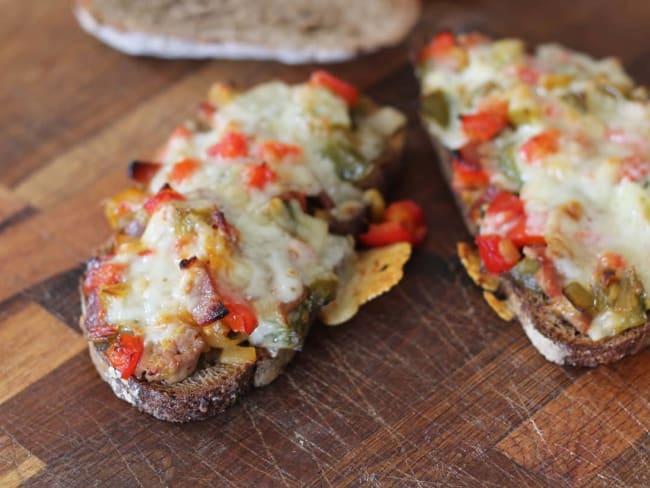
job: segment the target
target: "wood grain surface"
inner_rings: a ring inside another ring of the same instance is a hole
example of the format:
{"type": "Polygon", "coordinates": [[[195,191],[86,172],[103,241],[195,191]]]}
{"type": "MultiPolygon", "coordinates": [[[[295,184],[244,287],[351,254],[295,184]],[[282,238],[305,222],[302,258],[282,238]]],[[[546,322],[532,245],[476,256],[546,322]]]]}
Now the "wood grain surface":
{"type": "Polygon", "coordinates": [[[336,486],[650,486],[650,350],[611,366],[591,370],[562,368],[541,359],[516,323],[502,323],[482,300],[481,293],[465,276],[454,253],[455,243],[468,237],[435,164],[433,151],[416,118],[418,89],[408,61],[415,46],[438,28],[478,28],[497,36],[521,36],[532,44],[554,40],[599,56],[617,54],[639,83],[650,83],[650,2],[644,0],[451,1],[426,3],[421,22],[405,45],[328,68],[376,97],[408,112],[410,121],[403,174],[395,181],[393,197],[412,197],[423,205],[431,228],[427,239],[407,267],[405,279],[395,290],[366,306],[352,322],[337,328],[315,327],[304,349],[285,374],[267,388],[256,390],[224,415],[202,423],[173,426],[143,415],[114,397],[90,364],[78,327],[79,303],[76,288],[83,262],[108,234],[99,202],[127,185],[125,170],[128,160],[148,155],[177,123],[192,114],[211,82],[220,78],[246,87],[274,76],[292,82],[304,79],[314,66],[289,67],[274,63],[222,61],[165,61],[124,57],[83,34],[76,25],[65,0],[0,0],[0,140],[0,486],[336,486]]]}

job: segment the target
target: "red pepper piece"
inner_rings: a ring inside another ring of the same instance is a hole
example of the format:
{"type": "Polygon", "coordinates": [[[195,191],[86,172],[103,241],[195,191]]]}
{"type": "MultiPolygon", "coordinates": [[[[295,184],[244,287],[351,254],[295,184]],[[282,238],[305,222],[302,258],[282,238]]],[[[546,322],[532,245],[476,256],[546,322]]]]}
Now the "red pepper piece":
{"type": "Polygon", "coordinates": [[[186,198],[172,189],[169,185],[164,185],[158,193],[149,198],[144,204],[144,208],[149,215],[152,215],[160,206],[169,202],[176,201],[182,201],[186,198]]]}
{"type": "Polygon", "coordinates": [[[371,224],[366,232],[359,235],[358,237],[361,243],[367,246],[373,247],[382,246],[398,242],[409,242],[416,245],[422,242],[426,235],[427,228],[422,209],[414,202],[410,200],[404,200],[390,204],[386,209],[383,222],[376,224],[371,224]]]}
{"type": "Polygon", "coordinates": [[[517,195],[505,191],[497,194],[488,207],[486,211],[485,217],[481,225],[482,232],[489,234],[495,234],[510,239],[517,247],[537,245],[544,245],[545,241],[544,237],[540,235],[533,235],[528,233],[526,223],[527,218],[523,202],[517,195]]]}
{"type": "Polygon", "coordinates": [[[258,324],[258,320],[253,310],[249,305],[241,303],[231,303],[226,305],[228,313],[221,321],[233,331],[243,333],[250,334],[254,331],[258,324]]]}
{"type": "Polygon", "coordinates": [[[126,269],[126,265],[122,263],[103,262],[96,260],[91,263],[86,273],[83,285],[84,291],[87,293],[105,286],[113,285],[121,282],[123,278],[126,269]]]}
{"type": "Polygon", "coordinates": [[[256,188],[261,190],[269,183],[276,181],[277,177],[276,173],[265,163],[258,165],[250,165],[245,168],[245,175],[246,183],[251,187],[256,188]]]}
{"type": "Polygon", "coordinates": [[[559,147],[559,132],[554,129],[549,129],[534,136],[529,139],[521,146],[520,151],[524,160],[530,164],[534,164],[538,162],[543,158],[558,151],[559,147]]]}
{"type": "Polygon", "coordinates": [[[214,157],[220,156],[220,157],[233,159],[234,158],[244,157],[249,154],[249,150],[247,138],[243,134],[236,132],[228,132],[222,137],[220,141],[207,149],[208,155],[214,157]]]}
{"type": "Polygon", "coordinates": [[[120,372],[122,379],[127,379],[132,376],[142,355],[144,350],[144,346],[142,337],[126,333],[122,333],[118,337],[107,350],[106,354],[112,366],[120,372]]]}
{"type": "Polygon", "coordinates": [[[326,88],[331,91],[336,95],[344,99],[349,106],[355,105],[359,97],[359,92],[357,88],[350,84],[342,80],[323,70],[319,70],[312,73],[310,80],[311,84],[326,88]]]}
{"type": "Polygon", "coordinates": [[[187,158],[175,164],[172,169],[169,176],[170,180],[175,183],[178,183],[190,177],[199,169],[200,165],[197,161],[193,159],[187,158]]]}
{"type": "Polygon", "coordinates": [[[486,270],[491,273],[499,274],[509,270],[521,259],[521,255],[513,243],[509,239],[496,235],[480,235],[476,237],[476,241],[481,259],[486,270]]]}
{"type": "Polygon", "coordinates": [[[367,232],[363,233],[358,236],[360,242],[366,246],[373,247],[383,246],[399,242],[409,242],[412,238],[412,234],[397,222],[384,222],[376,224],[370,224],[367,232]]]}
{"type": "Polygon", "coordinates": [[[448,31],[441,31],[433,37],[433,39],[419,52],[419,59],[421,62],[426,60],[439,58],[445,56],[452,48],[456,46],[456,39],[452,32],[448,31]]]}
{"type": "Polygon", "coordinates": [[[463,130],[471,142],[486,142],[491,140],[502,130],[508,125],[508,108],[507,102],[496,102],[474,114],[465,115],[461,117],[461,122],[463,130]]]}
{"type": "Polygon", "coordinates": [[[487,172],[479,167],[478,168],[473,165],[467,163],[463,160],[452,160],[452,168],[453,176],[452,185],[464,189],[476,189],[486,187],[489,183],[489,176],[487,172]]]}
{"type": "Polygon", "coordinates": [[[266,141],[260,146],[259,151],[260,157],[263,159],[278,162],[289,156],[294,156],[299,155],[303,152],[300,146],[285,143],[278,141],[266,141]]]}

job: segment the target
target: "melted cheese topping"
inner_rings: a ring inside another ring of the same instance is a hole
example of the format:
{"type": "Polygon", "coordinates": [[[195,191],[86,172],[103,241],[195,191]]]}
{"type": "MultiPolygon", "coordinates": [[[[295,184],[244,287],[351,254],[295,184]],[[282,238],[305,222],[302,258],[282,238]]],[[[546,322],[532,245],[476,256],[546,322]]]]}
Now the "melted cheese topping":
{"type": "Polygon", "coordinates": [[[336,286],[355,262],[353,237],[329,234],[327,221],[306,214],[296,200],[286,199],[283,195],[317,196],[325,192],[333,202],[332,216],[355,204],[363,206],[362,193],[351,181],[345,181],[327,149],[332,144],[350,144],[359,158],[370,163],[384,152],[387,138],[406,122],[402,115],[388,107],[357,119],[353,130],[350,111],[344,100],[325,89],[307,84],[293,87],[275,81],[234,96],[211,116],[209,127],[198,130],[181,129],[173,134],[159,155],[160,168],[150,181],[146,193],[124,192],[111,203],[115,226],[120,232],[113,254],[104,257],[102,262],[125,269],[119,283],[100,289],[106,323],[144,335],[144,354],[135,375],[173,383],[191,374],[201,351],[212,342],[204,336],[206,325],[220,334],[219,301],[248,304],[259,323],[247,340],[252,345],[267,348],[272,354],[281,348],[301,348],[306,324],[295,323],[291,313],[319,292],[318,287],[336,286]],[[245,139],[245,149],[229,157],[211,149],[233,131],[245,139]],[[273,175],[258,184],[250,184],[250,171],[264,163],[273,175]],[[270,143],[288,144],[291,149],[279,157],[265,157],[263,148],[270,143]],[[150,206],[160,188],[169,183],[178,197],[150,206]],[[177,164],[189,161],[190,170],[178,173],[177,164]]]}
{"type": "MultiPolygon", "coordinates": [[[[552,261],[564,285],[575,281],[588,290],[593,287],[599,258],[608,252],[623,256],[628,267],[634,269],[646,290],[650,290],[650,268],[647,257],[650,250],[650,105],[644,100],[637,101],[633,84],[615,59],[596,60],[556,45],[541,45],[534,56],[526,54],[522,43],[517,40],[504,40],[479,44],[465,49],[467,60],[465,66],[449,68],[432,61],[422,68],[421,77],[424,95],[443,93],[449,109],[449,124],[445,127],[435,120],[428,120],[429,129],[450,149],[457,149],[470,142],[462,127],[461,116],[479,112],[489,100],[507,101],[509,126],[489,142],[481,146],[481,166],[488,172],[491,186],[518,193],[525,206],[529,226],[542,231],[548,245],[545,253],[552,261]],[[524,143],[548,130],[558,131],[558,148],[532,161],[525,155],[524,143]]],[[[618,333],[628,326],[607,309],[594,317],[587,332],[595,340],[618,333]]]]}

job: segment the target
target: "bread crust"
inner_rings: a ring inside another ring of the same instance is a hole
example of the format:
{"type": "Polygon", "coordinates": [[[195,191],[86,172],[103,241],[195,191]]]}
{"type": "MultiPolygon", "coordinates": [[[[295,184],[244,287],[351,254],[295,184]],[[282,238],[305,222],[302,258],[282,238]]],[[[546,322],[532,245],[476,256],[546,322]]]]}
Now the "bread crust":
{"type": "MultiPolygon", "coordinates": [[[[114,48],[131,55],[142,55],[169,58],[216,58],[239,59],[270,59],[289,64],[298,64],[312,62],[328,63],[348,60],[360,54],[370,52],[398,43],[407,35],[418,19],[420,10],[420,0],[396,0],[390,7],[384,6],[384,19],[390,19],[390,28],[378,29],[370,37],[359,34],[357,39],[337,42],[328,37],[328,43],[310,40],[309,28],[300,34],[300,41],[295,39],[290,43],[275,42],[270,38],[260,41],[229,39],[229,33],[219,33],[219,29],[210,35],[183,32],[175,33],[161,32],[156,24],[149,26],[132,21],[126,22],[113,19],[103,11],[105,6],[93,0],[76,0],[74,12],[81,27],[88,33],[114,48]]],[[[279,26],[276,35],[280,37],[286,35],[286,27],[279,26]]]]}
{"type": "MultiPolygon", "coordinates": [[[[103,380],[108,383],[116,396],[139,409],[161,420],[179,423],[206,419],[222,412],[232,405],[252,387],[266,386],[283,373],[296,351],[287,349],[280,350],[273,357],[266,349],[256,348],[256,362],[239,365],[228,365],[219,363],[202,365],[189,377],[177,383],[169,384],[136,379],[132,377],[126,380],[121,378],[120,373],[110,365],[106,357],[93,342],[88,341],[89,354],[94,365],[103,380]]],[[[375,161],[374,182],[383,187],[388,180],[382,173],[395,172],[399,166],[405,139],[405,127],[402,127],[391,136],[382,155],[375,161]]],[[[80,281],[79,291],[81,298],[81,310],[80,325],[85,334],[86,304],[86,297],[83,290],[84,274],[80,281]]],[[[105,254],[111,250],[112,244],[108,242],[98,250],[97,255],[105,254]]],[[[373,105],[373,111],[379,107],[373,105]]],[[[314,313],[311,322],[316,318],[314,313]]]]}
{"type": "MultiPolygon", "coordinates": [[[[615,362],[628,355],[634,354],[650,345],[650,321],[640,326],[626,330],[614,336],[595,341],[580,332],[552,309],[544,296],[519,284],[507,274],[501,276],[499,292],[504,295],[511,310],[517,318],[534,346],[547,360],[562,365],[588,367],[615,362]]],[[[469,210],[464,204],[461,197],[451,186],[452,178],[451,163],[454,155],[435,138],[431,136],[441,170],[451,189],[469,232],[474,236],[478,230],[469,217],[469,210]]],[[[427,122],[423,120],[425,127],[427,122]]]]}

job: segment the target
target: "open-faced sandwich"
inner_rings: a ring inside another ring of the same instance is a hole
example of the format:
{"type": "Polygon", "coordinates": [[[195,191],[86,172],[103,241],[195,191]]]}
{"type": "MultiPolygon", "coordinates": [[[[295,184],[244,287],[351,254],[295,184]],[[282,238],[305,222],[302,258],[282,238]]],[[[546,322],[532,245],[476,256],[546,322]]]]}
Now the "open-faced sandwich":
{"type": "Polygon", "coordinates": [[[650,344],[649,306],[650,274],[650,110],[645,90],[635,85],[614,58],[598,60],[554,44],[541,46],[531,55],[519,39],[491,40],[479,34],[456,35],[442,31],[420,52],[417,69],[421,83],[423,120],[439,150],[440,161],[471,232],[475,235],[475,247],[459,244],[460,257],[473,279],[485,289],[486,298],[505,319],[516,315],[533,344],[547,359],[562,364],[589,366],[611,362],[650,344]]]}
{"type": "Polygon", "coordinates": [[[379,186],[398,161],[404,140],[405,117],[393,108],[379,108],[346,83],[325,72],[315,72],[308,83],[291,86],[281,82],[269,82],[240,93],[218,82],[212,87],[195,120],[177,128],[153,160],[132,162],[128,171],[138,186],[120,193],[106,202],[106,216],[116,234],[97,257],[89,261],[81,285],[83,303],[82,326],[87,335],[92,362],[117,396],[160,419],[179,422],[206,418],[226,408],[251,385],[262,386],[274,380],[304,341],[311,323],[317,315],[325,323],[338,324],[353,316],[361,304],[397,284],[413,245],[423,239],[425,228],[420,209],[411,201],[397,202],[385,208],[379,186]],[[364,246],[376,248],[357,252],[357,238],[364,246]]]}

